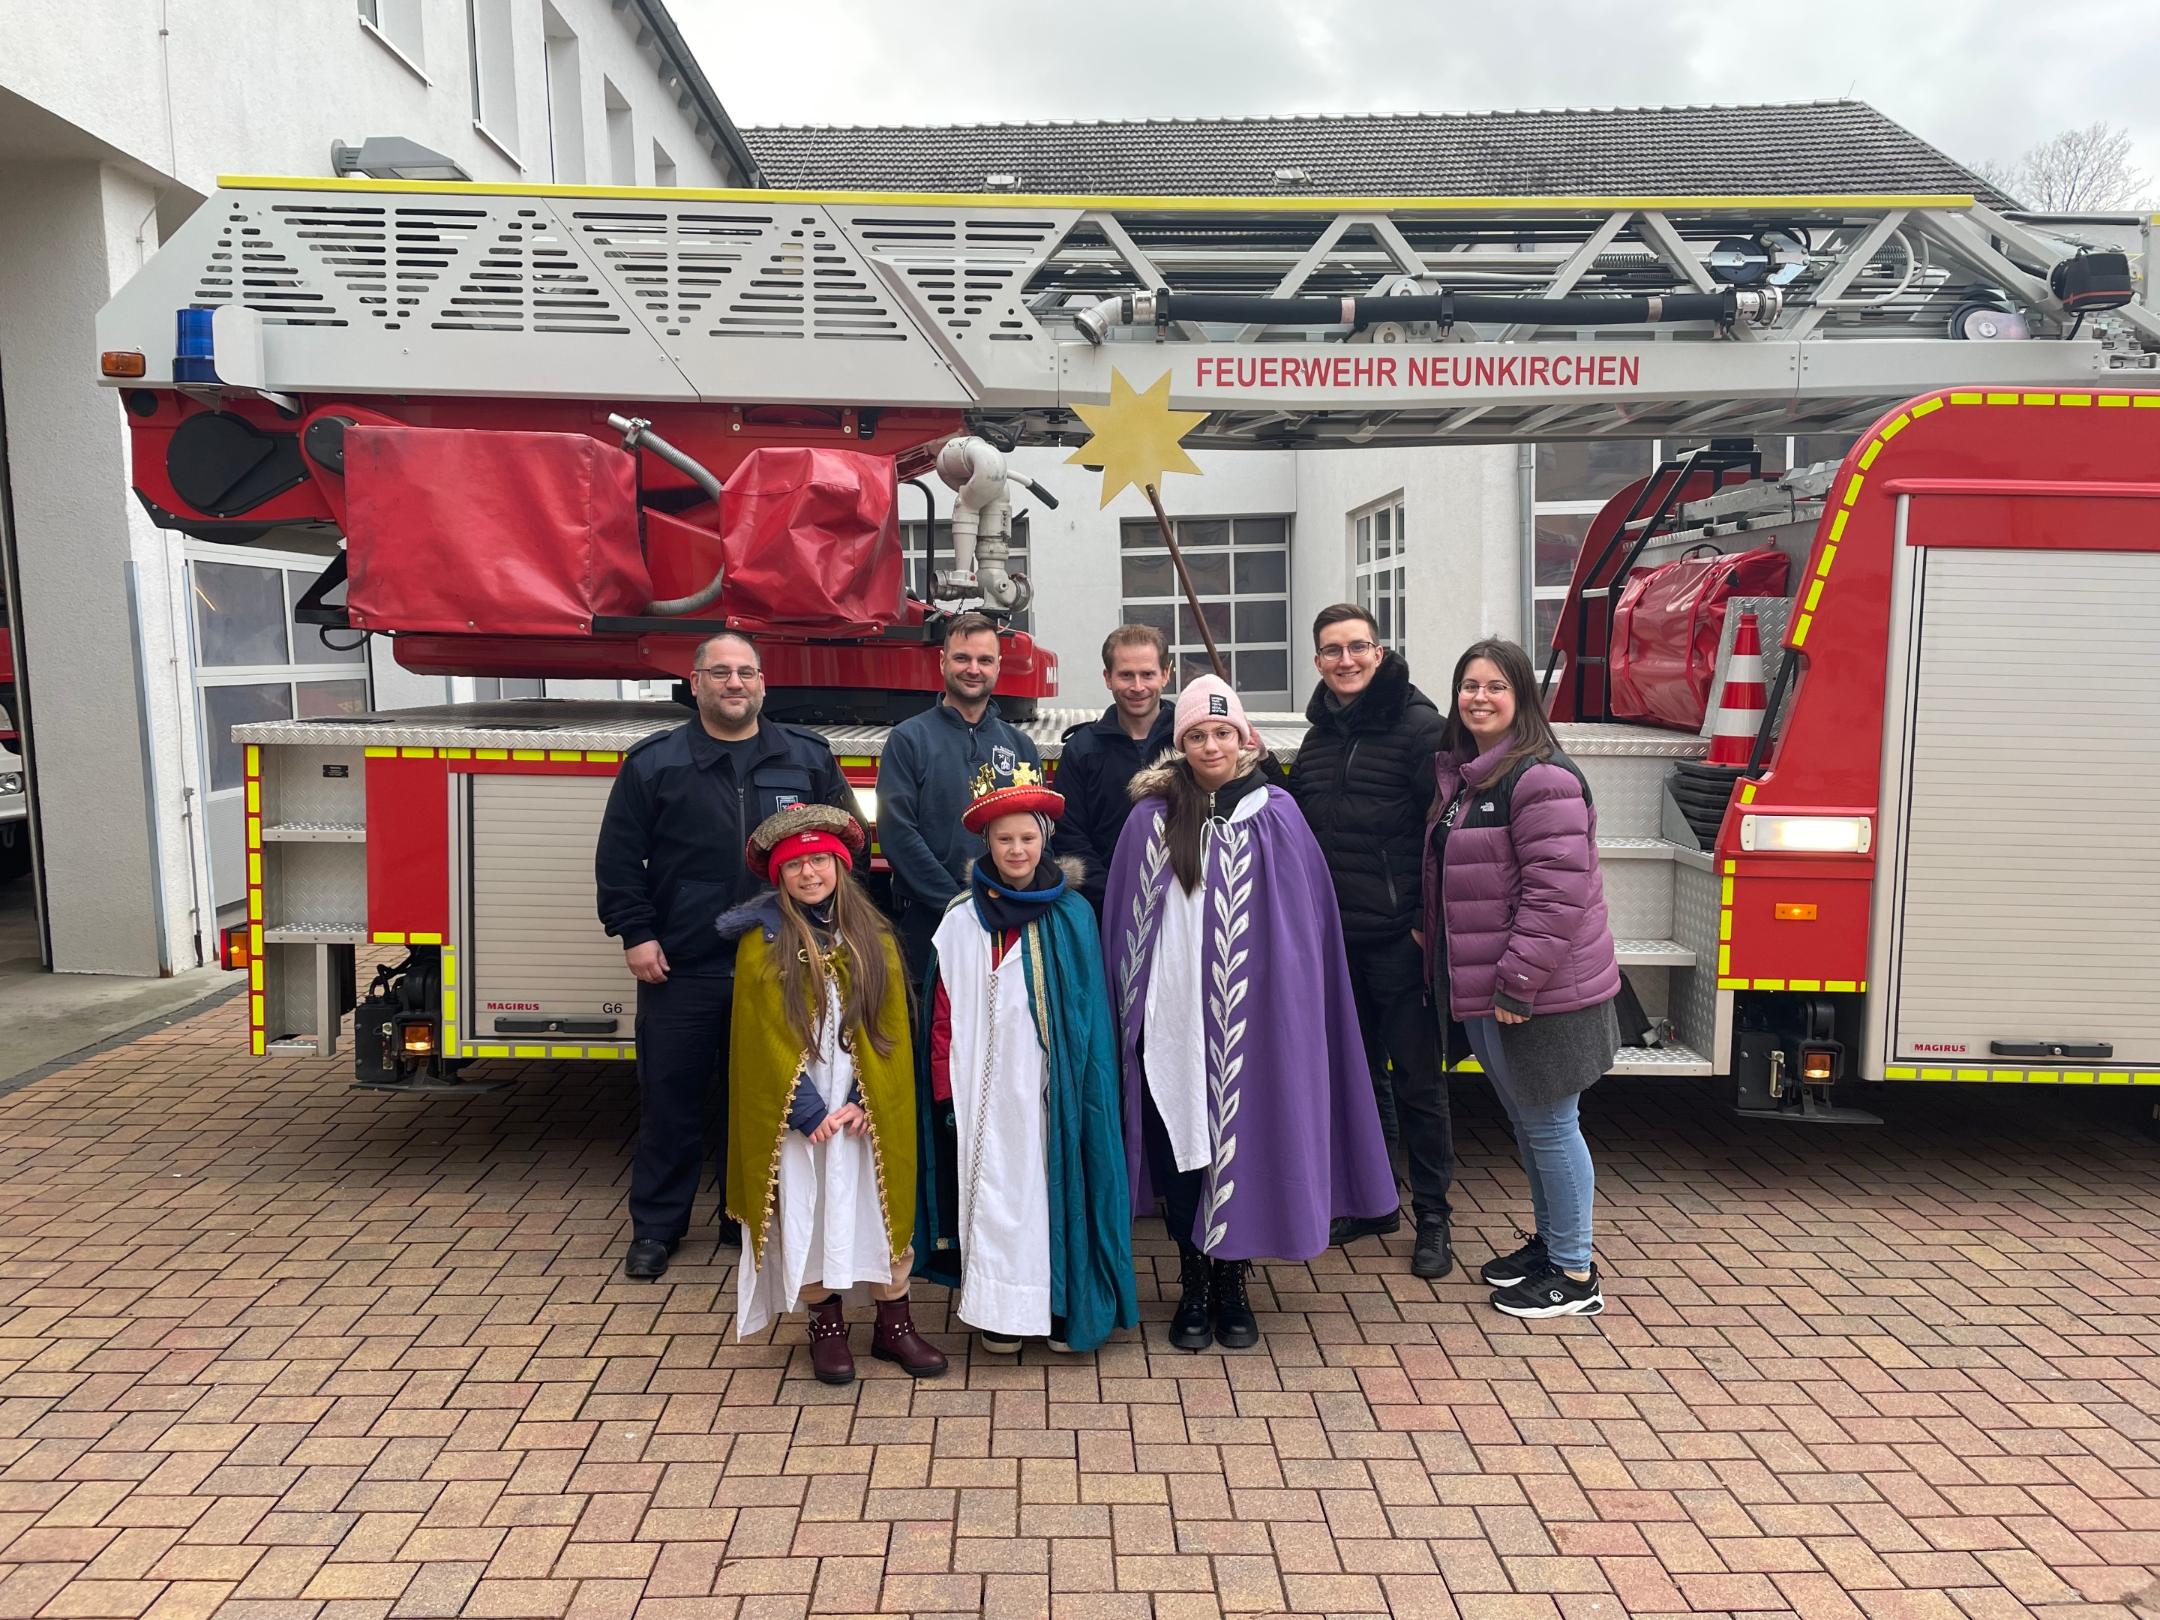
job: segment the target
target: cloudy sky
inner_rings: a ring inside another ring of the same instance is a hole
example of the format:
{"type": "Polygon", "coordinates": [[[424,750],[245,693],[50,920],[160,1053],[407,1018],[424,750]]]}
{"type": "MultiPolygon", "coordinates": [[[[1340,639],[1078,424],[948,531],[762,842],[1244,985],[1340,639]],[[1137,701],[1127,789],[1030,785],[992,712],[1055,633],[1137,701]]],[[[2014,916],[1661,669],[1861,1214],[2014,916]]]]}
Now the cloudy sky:
{"type": "Polygon", "coordinates": [[[2141,169],[2160,177],[2160,7],[2154,0],[2053,0],[2041,6],[1986,0],[1924,6],[1909,0],[1820,0],[1805,6],[1744,6],[1671,0],[1654,7],[1553,0],[1503,6],[1454,0],[1093,0],[1087,5],[984,7],[914,0],[671,0],[671,8],[738,124],[943,122],[1674,104],[1853,97],[1869,102],[1963,162],[2006,161],[2059,130],[2104,119],[2133,132],[2141,169]]]}

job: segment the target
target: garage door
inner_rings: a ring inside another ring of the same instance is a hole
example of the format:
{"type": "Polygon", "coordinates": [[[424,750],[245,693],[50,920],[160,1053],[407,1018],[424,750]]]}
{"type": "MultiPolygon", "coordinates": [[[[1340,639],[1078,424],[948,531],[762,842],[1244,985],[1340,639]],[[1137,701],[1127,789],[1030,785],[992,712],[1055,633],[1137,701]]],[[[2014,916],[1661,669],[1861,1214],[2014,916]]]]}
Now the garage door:
{"type": "MultiPolygon", "coordinates": [[[[1969,1057],[2014,1067],[2032,1044],[2064,1043],[2091,1064],[2160,1063],[2160,634],[2160,554],[1931,549],[1924,553],[1904,840],[1893,1043],[1899,1059],[1969,1057]]],[[[2027,1066],[2068,1070],[2072,1063],[2041,1056],[2027,1066]]]]}
{"type": "Polygon", "coordinates": [[[633,1033],[635,986],[619,943],[601,930],[595,911],[594,846],[612,777],[496,775],[472,776],[472,925],[465,972],[470,989],[467,1030],[470,1041],[540,1039],[552,1043],[629,1044],[633,1033]]]}

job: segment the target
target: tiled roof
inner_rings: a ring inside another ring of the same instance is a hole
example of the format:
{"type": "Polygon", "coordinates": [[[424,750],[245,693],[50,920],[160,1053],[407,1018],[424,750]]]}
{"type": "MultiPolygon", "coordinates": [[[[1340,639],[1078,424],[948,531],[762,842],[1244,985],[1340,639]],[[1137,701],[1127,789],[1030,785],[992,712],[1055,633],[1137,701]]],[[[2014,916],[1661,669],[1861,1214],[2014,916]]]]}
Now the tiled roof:
{"type": "Polygon", "coordinates": [[[982,192],[993,175],[1012,176],[1008,191],[1106,195],[1724,195],[1820,193],[1952,192],[2005,201],[1973,173],[1863,102],[1843,100],[1761,105],[932,126],[777,126],[742,130],[770,185],[786,188],[982,192]],[[1279,170],[1301,170],[1303,179],[1278,180],[1279,170]]]}

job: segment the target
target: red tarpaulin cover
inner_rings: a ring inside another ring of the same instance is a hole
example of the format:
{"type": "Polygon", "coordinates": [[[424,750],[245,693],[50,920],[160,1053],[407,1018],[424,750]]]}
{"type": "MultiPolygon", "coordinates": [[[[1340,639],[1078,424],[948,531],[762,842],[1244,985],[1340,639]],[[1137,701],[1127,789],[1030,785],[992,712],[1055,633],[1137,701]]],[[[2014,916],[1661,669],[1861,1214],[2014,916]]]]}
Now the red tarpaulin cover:
{"type": "Polygon", "coordinates": [[[900,620],[903,589],[903,556],[897,516],[897,482],[891,458],[846,450],[790,447],[760,449],[750,454],[726,481],[724,551],[728,578],[721,605],[732,622],[832,634],[869,634],[900,620]]]}
{"type": "Polygon", "coordinates": [[[1788,586],[1789,558],[1768,548],[1738,554],[1676,560],[1632,575],[1615,611],[1611,661],[1611,711],[1614,717],[1698,732],[1705,717],[1728,601],[1735,596],[1783,596],[1788,586]]]}
{"type": "Polygon", "coordinates": [[[635,457],[583,434],[361,426],[345,433],[349,612],[353,625],[382,630],[519,635],[589,635],[594,616],[641,614],[652,596],[639,541],[635,457]]]}

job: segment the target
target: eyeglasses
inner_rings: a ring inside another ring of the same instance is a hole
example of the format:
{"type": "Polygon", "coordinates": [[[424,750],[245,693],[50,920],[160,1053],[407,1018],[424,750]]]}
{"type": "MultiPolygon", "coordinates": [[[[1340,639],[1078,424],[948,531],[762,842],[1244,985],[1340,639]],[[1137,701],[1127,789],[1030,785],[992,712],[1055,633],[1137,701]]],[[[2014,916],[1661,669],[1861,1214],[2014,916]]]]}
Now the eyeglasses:
{"type": "Polygon", "coordinates": [[[761,678],[762,672],[759,666],[738,666],[717,665],[713,666],[694,666],[693,675],[703,675],[714,680],[723,681],[732,675],[744,684],[749,684],[761,678]]]}
{"type": "Polygon", "coordinates": [[[1379,649],[1380,644],[1370,640],[1356,640],[1345,644],[1320,646],[1315,654],[1322,662],[1336,662],[1365,657],[1379,649]]]}
{"type": "Polygon", "coordinates": [[[1458,692],[1461,697],[1468,698],[1476,697],[1480,692],[1495,698],[1506,696],[1512,690],[1506,681],[1495,681],[1482,684],[1473,680],[1466,680],[1459,685],[1458,692]]]}

